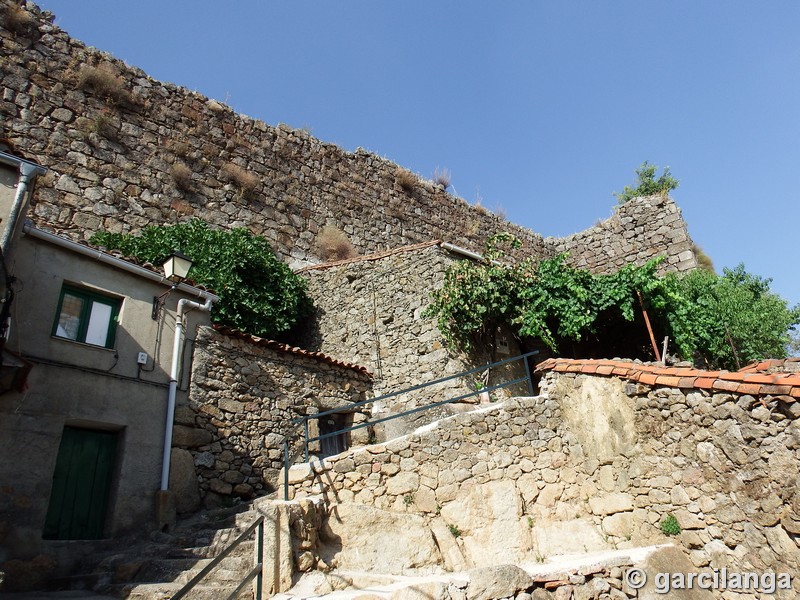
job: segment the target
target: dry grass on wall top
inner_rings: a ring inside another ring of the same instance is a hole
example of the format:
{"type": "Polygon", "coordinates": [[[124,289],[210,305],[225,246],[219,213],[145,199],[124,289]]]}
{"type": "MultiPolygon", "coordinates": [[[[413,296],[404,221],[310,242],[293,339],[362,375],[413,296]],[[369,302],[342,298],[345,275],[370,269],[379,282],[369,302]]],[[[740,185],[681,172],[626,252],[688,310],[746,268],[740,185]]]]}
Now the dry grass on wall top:
{"type": "Polygon", "coordinates": [[[34,17],[29,12],[19,5],[11,3],[12,4],[0,4],[0,17],[2,17],[2,25],[7,29],[17,35],[26,36],[34,31],[36,25],[34,17]]]}
{"type": "Polygon", "coordinates": [[[72,71],[71,76],[78,88],[93,92],[103,99],[107,104],[115,104],[129,106],[135,104],[133,95],[127,90],[125,81],[116,67],[109,63],[101,63],[100,65],[94,66],[86,64],[81,65],[72,71]]]}
{"type": "Polygon", "coordinates": [[[419,178],[408,170],[398,166],[395,171],[395,179],[397,183],[406,193],[410,193],[414,191],[419,183],[419,178]]]}
{"type": "Polygon", "coordinates": [[[326,225],[321,229],[316,238],[315,243],[315,247],[318,254],[324,261],[333,261],[349,259],[357,256],[357,252],[347,237],[341,230],[334,226],[326,225]]]}

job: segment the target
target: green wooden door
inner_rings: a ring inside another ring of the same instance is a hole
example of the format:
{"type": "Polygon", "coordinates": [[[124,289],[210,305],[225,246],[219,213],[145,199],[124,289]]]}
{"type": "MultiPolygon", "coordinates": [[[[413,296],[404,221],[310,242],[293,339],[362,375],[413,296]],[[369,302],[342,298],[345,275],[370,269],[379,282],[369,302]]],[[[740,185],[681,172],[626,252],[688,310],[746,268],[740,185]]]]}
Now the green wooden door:
{"type": "Polygon", "coordinates": [[[65,427],[58,453],[48,511],[43,535],[44,539],[99,539],[103,537],[114,465],[116,457],[117,434],[113,432],[99,431],[65,427]]]}

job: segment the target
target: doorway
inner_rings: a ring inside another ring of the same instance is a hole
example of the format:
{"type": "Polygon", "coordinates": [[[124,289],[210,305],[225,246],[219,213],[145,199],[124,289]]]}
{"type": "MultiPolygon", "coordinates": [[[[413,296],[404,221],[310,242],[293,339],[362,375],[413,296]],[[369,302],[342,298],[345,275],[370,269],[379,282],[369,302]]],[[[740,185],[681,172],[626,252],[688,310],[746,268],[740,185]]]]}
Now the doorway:
{"type": "MultiPolygon", "coordinates": [[[[325,416],[319,419],[319,427],[320,435],[325,435],[333,433],[350,426],[351,420],[351,415],[338,413],[325,416]]],[[[321,439],[320,444],[321,457],[323,458],[335,455],[345,451],[348,446],[348,434],[345,432],[321,439]]]]}
{"type": "Polygon", "coordinates": [[[118,433],[114,432],[65,427],[59,448],[53,478],[53,483],[43,535],[44,539],[74,540],[81,539],[100,539],[104,537],[112,479],[115,465],[118,433]]]}

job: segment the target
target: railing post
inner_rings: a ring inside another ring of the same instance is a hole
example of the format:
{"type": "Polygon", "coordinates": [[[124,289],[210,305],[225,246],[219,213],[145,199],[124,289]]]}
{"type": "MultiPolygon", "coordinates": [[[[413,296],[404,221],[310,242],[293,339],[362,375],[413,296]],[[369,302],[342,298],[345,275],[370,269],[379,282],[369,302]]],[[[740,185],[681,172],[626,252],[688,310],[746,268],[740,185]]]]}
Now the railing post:
{"type": "Polygon", "coordinates": [[[262,518],[256,530],[256,564],[253,566],[259,568],[256,576],[254,600],[262,600],[263,592],[263,573],[264,551],[264,522],[262,518]]]}
{"type": "Polygon", "coordinates": [[[305,457],[304,462],[309,462],[309,420],[307,416],[304,420],[304,455],[305,457]]]}
{"type": "Polygon", "coordinates": [[[523,356],[522,359],[524,363],[526,372],[528,387],[529,393],[532,397],[534,395],[533,382],[527,356],[523,356]]]}
{"type": "Polygon", "coordinates": [[[284,441],[284,500],[287,501],[289,500],[288,495],[289,473],[288,475],[289,465],[289,441],[287,437],[284,441]]]}

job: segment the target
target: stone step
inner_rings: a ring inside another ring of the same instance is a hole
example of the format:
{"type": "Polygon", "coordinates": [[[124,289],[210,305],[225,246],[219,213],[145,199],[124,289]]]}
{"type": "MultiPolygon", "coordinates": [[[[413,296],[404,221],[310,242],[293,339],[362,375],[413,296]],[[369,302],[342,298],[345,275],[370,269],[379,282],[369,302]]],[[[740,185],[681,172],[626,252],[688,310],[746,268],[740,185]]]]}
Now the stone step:
{"type": "MultiPolygon", "coordinates": [[[[160,559],[148,561],[137,573],[133,582],[149,583],[168,582],[185,584],[210,563],[214,560],[210,558],[196,559],[178,558],[176,559],[160,559]]],[[[205,580],[209,582],[239,582],[253,566],[253,557],[248,553],[247,555],[229,556],[223,559],[217,567],[206,576],[205,580]]]]}
{"type": "MultiPolygon", "coordinates": [[[[110,595],[128,600],[168,600],[182,588],[184,584],[174,583],[162,583],[158,584],[151,583],[147,584],[132,584],[113,586],[103,592],[110,595]]],[[[238,584],[213,585],[199,584],[192,589],[188,597],[192,600],[220,600],[225,598],[234,591],[238,584]]],[[[249,585],[237,596],[238,600],[253,600],[252,587],[249,585]]]]}
{"type": "MultiPolygon", "coordinates": [[[[390,598],[401,589],[412,587],[416,589],[415,598],[426,595],[432,584],[453,585],[463,590],[470,582],[472,572],[458,572],[424,575],[394,575],[371,572],[359,572],[344,570],[335,570],[329,573],[313,571],[302,576],[289,591],[275,595],[272,600],[299,600],[309,598],[331,600],[354,600],[359,597],[390,598]]],[[[531,577],[531,583],[564,580],[574,573],[592,574],[610,568],[644,564],[651,553],[675,547],[667,543],[663,545],[591,553],[563,558],[551,561],[526,563],[518,565],[531,577]]]]}
{"type": "MultiPolygon", "coordinates": [[[[162,555],[166,558],[193,558],[197,559],[206,558],[213,558],[221,553],[229,544],[235,540],[235,536],[223,542],[216,542],[206,545],[186,546],[174,548],[169,550],[162,555]]],[[[233,552],[233,556],[253,556],[255,542],[254,539],[247,539],[239,544],[239,545],[233,552]]]]}

